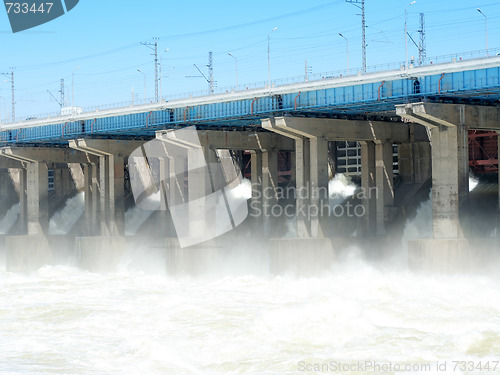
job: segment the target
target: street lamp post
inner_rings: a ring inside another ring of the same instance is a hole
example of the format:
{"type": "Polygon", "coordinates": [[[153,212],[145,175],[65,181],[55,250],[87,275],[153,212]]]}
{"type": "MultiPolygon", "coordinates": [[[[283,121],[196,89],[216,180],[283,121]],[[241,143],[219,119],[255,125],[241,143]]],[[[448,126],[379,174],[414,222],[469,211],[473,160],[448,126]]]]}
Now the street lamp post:
{"type": "Polygon", "coordinates": [[[230,53],[228,51],[228,55],[234,58],[235,62],[236,70],[236,76],[235,87],[235,91],[239,90],[238,89],[238,59],[230,53]]]}
{"type": "Polygon", "coordinates": [[[271,33],[277,30],[279,28],[275,27],[268,33],[268,86],[270,90],[271,88],[271,80],[270,63],[270,37],[271,33]]]}
{"type": "Polygon", "coordinates": [[[415,0],[413,1],[405,7],[405,27],[404,31],[405,35],[405,70],[408,69],[408,39],[407,34],[408,36],[407,29],[407,8],[417,2],[415,0]]]}
{"type": "Polygon", "coordinates": [[[144,103],[146,103],[146,93],[147,95],[146,88],[146,74],[139,69],[136,70],[141,73],[142,75],[143,73],[144,79],[144,103]]]}
{"type": "Polygon", "coordinates": [[[485,23],[486,41],[486,57],[488,57],[488,29],[487,16],[479,9],[481,8],[477,8],[477,11],[485,17],[485,23]]]}
{"type": "Polygon", "coordinates": [[[349,65],[349,42],[347,38],[341,33],[339,33],[339,37],[340,36],[344,39],[346,40],[347,50],[347,69],[349,75],[350,66],[349,65]]]}

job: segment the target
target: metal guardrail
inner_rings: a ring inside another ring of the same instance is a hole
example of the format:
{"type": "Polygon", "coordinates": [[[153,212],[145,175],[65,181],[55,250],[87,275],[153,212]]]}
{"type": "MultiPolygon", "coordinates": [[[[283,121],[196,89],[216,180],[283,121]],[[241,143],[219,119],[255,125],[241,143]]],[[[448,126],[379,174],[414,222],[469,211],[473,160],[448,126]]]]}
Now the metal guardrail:
{"type": "MultiPolygon", "coordinates": [[[[106,111],[80,114],[73,117],[71,115],[54,119],[35,121],[31,124],[13,125],[0,130],[0,143],[11,144],[20,142],[51,141],[59,142],[86,134],[106,134],[127,132],[131,134],[150,134],[160,127],[167,125],[191,124],[208,122],[215,125],[219,119],[225,125],[242,126],[246,123],[252,125],[263,115],[267,116],[274,111],[304,111],[317,110],[322,111],[339,108],[345,113],[348,107],[351,114],[360,114],[368,111],[381,112],[392,110],[395,104],[401,104],[409,100],[420,100],[422,95],[436,95],[445,94],[450,95],[457,92],[474,95],[474,99],[480,99],[480,94],[486,90],[486,94],[491,94],[492,90],[500,95],[498,80],[500,69],[496,60],[491,70],[473,70],[470,79],[464,79],[460,65],[453,71],[446,74],[440,73],[441,69],[432,69],[433,73],[429,75],[417,87],[414,81],[398,70],[389,74],[396,78],[391,85],[379,85],[380,82],[358,85],[358,90],[345,90],[345,86],[329,87],[321,90],[321,96],[315,90],[300,92],[294,91],[276,95],[267,95],[256,98],[251,95],[242,96],[231,101],[218,101],[191,106],[185,103],[181,106],[155,104],[151,106],[122,107],[106,111]]],[[[466,66],[482,66],[475,62],[466,66]]]]}
{"type": "MultiPolygon", "coordinates": [[[[272,80],[270,85],[274,88],[296,83],[311,82],[318,81],[329,78],[357,76],[372,73],[396,70],[401,70],[405,64],[404,62],[395,62],[391,63],[372,65],[367,67],[366,72],[363,73],[361,68],[356,68],[339,70],[322,73],[315,73],[307,76],[303,75],[288,77],[272,80]]],[[[444,64],[489,57],[500,55],[500,48],[493,49],[470,51],[427,58],[419,66],[418,62],[410,61],[417,67],[444,64]]],[[[135,105],[141,105],[155,103],[155,98],[147,98],[146,100],[138,101],[134,101],[118,102],[88,107],[83,107],[83,113],[93,112],[103,110],[131,107],[135,105]]],[[[268,87],[268,81],[260,81],[247,84],[241,84],[237,87],[233,86],[222,88],[218,88],[214,91],[214,95],[235,92],[243,92],[247,90],[258,89],[264,89],[268,87]]],[[[159,102],[166,102],[181,99],[186,99],[211,95],[206,89],[194,92],[180,93],[162,97],[159,102]]],[[[16,118],[15,121],[6,121],[2,123],[0,118],[0,124],[11,124],[15,122],[25,121],[29,119],[48,119],[61,116],[60,112],[47,113],[25,116],[16,118]]]]}

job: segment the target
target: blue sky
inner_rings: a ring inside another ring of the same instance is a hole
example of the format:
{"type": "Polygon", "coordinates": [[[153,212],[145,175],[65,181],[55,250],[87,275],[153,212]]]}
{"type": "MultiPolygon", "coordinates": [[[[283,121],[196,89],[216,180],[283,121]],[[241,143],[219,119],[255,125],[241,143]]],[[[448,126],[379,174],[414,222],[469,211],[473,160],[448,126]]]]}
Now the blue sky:
{"type": "MultiPolygon", "coordinates": [[[[273,79],[304,75],[306,59],[312,73],[317,74],[346,69],[346,41],[339,36],[339,32],[349,39],[350,68],[361,67],[361,19],[358,8],[342,0],[276,1],[150,1],[80,0],[79,5],[66,15],[39,27],[15,34],[11,32],[6,12],[0,8],[0,72],[9,72],[11,67],[15,67],[16,97],[16,115],[20,117],[57,112],[60,107],[47,91],[59,98],[60,79],[65,78],[66,101],[70,104],[72,74],[74,70],[74,106],[89,107],[120,102],[130,104],[133,89],[139,101],[144,99],[144,76],[136,70],[141,69],[146,75],[147,97],[154,97],[154,67],[152,51],[139,42],[153,42],[153,37],[159,37],[159,51],[170,49],[162,55],[162,93],[167,97],[179,94],[207,90],[207,83],[196,70],[194,63],[207,74],[208,52],[213,51],[215,80],[218,89],[229,88],[236,83],[235,60],[226,53],[231,52],[238,60],[238,79],[240,84],[267,81],[267,37],[272,28],[279,27],[271,35],[271,70],[273,79]]],[[[500,2],[490,0],[417,0],[408,9],[408,31],[418,43],[419,13],[425,13],[427,50],[428,57],[485,49],[485,18],[475,9],[480,8],[488,18],[489,48],[500,47],[500,2]]],[[[367,45],[367,64],[372,65],[405,61],[404,29],[404,9],[412,1],[390,0],[366,0],[367,45]]],[[[0,117],[2,121],[10,112],[10,82],[3,82],[8,77],[0,76],[0,117]]],[[[418,56],[418,49],[409,41],[409,56],[418,56]]]]}

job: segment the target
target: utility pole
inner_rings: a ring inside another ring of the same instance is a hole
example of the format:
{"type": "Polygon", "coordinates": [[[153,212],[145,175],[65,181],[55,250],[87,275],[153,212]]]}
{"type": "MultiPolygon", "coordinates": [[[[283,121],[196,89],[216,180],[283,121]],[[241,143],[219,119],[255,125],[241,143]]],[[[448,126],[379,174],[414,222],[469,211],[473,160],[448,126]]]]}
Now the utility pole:
{"type": "Polygon", "coordinates": [[[14,68],[11,68],[11,73],[0,73],[2,75],[4,75],[10,78],[11,84],[11,88],[12,106],[12,110],[11,114],[12,122],[15,122],[15,93],[14,74],[14,68]]]}
{"type": "Polygon", "coordinates": [[[156,39],[154,44],[155,62],[155,101],[158,102],[159,100],[159,88],[158,69],[158,45],[156,39]]]}
{"type": "Polygon", "coordinates": [[[363,73],[366,73],[367,62],[366,59],[366,29],[365,8],[365,0],[345,0],[346,2],[351,4],[354,5],[360,9],[361,9],[362,23],[362,69],[363,73]]]}
{"type": "Polygon", "coordinates": [[[11,73],[11,85],[12,95],[12,122],[15,122],[15,93],[14,74],[14,68],[12,68],[11,73]]]}
{"type": "Polygon", "coordinates": [[[158,102],[159,100],[159,87],[158,66],[158,42],[157,42],[159,38],[155,37],[154,38],[153,38],[156,42],[152,43],[141,42],[141,44],[153,50],[154,51],[154,55],[155,75],[155,101],[158,102]]]}
{"type": "Polygon", "coordinates": [[[214,83],[213,64],[213,52],[209,52],[208,59],[208,65],[207,65],[209,73],[209,90],[210,94],[214,94],[214,83]]]}
{"type": "Polygon", "coordinates": [[[420,33],[419,52],[419,65],[423,65],[426,58],[425,34],[425,22],[424,13],[420,13],[420,29],[417,31],[420,33]]]}
{"type": "Polygon", "coordinates": [[[61,110],[64,106],[65,100],[65,88],[64,79],[61,79],[60,82],[60,104],[61,110]]]}

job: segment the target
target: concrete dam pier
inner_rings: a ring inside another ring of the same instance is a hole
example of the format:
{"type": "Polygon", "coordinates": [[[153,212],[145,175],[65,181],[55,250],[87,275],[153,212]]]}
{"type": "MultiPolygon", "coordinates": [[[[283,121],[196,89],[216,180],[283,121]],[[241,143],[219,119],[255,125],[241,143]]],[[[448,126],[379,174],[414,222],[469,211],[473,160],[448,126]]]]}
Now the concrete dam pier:
{"type": "MultiPolygon", "coordinates": [[[[455,63],[285,86],[269,90],[218,95],[169,103],[160,103],[9,124],[0,129],[0,170],[1,178],[0,218],[15,204],[19,204],[19,217],[2,239],[8,271],[28,271],[66,259],[65,250],[82,267],[95,271],[117,264],[126,250],[143,246],[157,249],[164,257],[165,269],[173,273],[196,271],[230,255],[234,248],[259,247],[268,259],[271,273],[316,273],[329,268],[342,252],[357,244],[371,257],[389,256],[397,246],[408,247],[408,266],[414,270],[449,271],[467,269],[486,259],[476,248],[481,241],[495,247],[497,241],[471,237],[462,218],[469,200],[469,170],[472,165],[490,165],[498,171],[499,140],[486,161],[471,159],[471,132],[500,132],[500,57],[477,61],[455,63]],[[79,191],[84,193],[84,214],[66,236],[50,235],[49,222],[54,212],[79,191]],[[411,217],[432,189],[432,233],[427,239],[401,240],[404,222],[411,217]],[[356,192],[333,204],[330,180],[340,172],[359,182],[356,192]],[[136,236],[127,235],[125,213],[134,206],[153,211],[136,236]],[[182,139],[177,131],[192,126],[198,140],[182,139]],[[250,180],[249,196],[242,198],[238,189],[246,183],[243,178],[250,180]]],[[[500,196],[498,191],[492,210],[497,221],[500,196]]]]}

